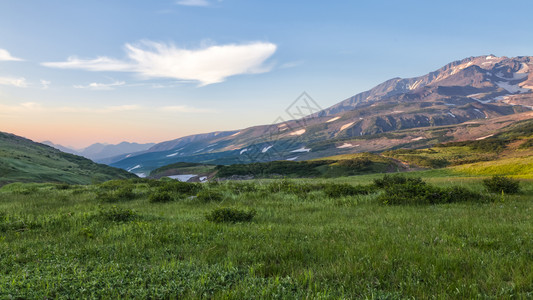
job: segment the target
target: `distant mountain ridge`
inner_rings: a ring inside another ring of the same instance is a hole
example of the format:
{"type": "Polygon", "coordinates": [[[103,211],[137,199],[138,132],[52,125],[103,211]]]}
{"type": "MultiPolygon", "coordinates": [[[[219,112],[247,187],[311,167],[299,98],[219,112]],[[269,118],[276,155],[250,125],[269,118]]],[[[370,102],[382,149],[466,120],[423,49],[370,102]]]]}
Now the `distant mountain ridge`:
{"type": "Polygon", "coordinates": [[[234,131],[216,132],[189,136],[158,144],[137,155],[132,155],[111,165],[138,172],[143,172],[175,162],[196,162],[218,164],[244,163],[255,161],[286,160],[303,160],[341,154],[368,151],[381,151],[391,147],[413,147],[451,140],[460,140],[467,137],[480,138],[500,129],[499,125],[529,118],[533,107],[533,76],[528,76],[533,68],[533,57],[527,56],[511,58],[485,55],[452,62],[437,70],[422,76],[411,78],[393,78],[367,91],[360,93],[302,119],[267,125],[261,125],[234,131]]]}
{"type": "Polygon", "coordinates": [[[61,145],[55,144],[49,141],[44,141],[42,143],[67,153],[79,155],[90,159],[96,162],[105,163],[110,163],[114,161],[113,158],[118,157],[121,159],[128,155],[136,154],[149,149],[156,144],[154,143],[146,143],[142,144],[138,143],[122,142],[118,144],[110,144],[96,143],[79,150],[75,150],[61,145]]]}

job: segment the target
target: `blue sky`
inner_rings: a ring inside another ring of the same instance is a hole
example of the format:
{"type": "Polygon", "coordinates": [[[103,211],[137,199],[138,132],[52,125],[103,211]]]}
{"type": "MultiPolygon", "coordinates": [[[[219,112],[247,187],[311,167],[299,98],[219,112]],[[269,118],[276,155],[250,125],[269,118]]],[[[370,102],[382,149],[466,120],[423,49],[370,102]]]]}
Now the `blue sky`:
{"type": "Polygon", "coordinates": [[[251,0],[64,1],[0,1],[0,130],[28,137],[37,141],[50,140],[58,143],[80,147],[96,142],[116,143],[122,141],[157,142],[195,133],[235,129],[273,122],[301,92],[306,91],[324,108],[394,77],[413,77],[432,71],[449,62],[471,56],[490,54],[501,56],[533,55],[532,22],[529,1],[258,1],[251,0]]]}

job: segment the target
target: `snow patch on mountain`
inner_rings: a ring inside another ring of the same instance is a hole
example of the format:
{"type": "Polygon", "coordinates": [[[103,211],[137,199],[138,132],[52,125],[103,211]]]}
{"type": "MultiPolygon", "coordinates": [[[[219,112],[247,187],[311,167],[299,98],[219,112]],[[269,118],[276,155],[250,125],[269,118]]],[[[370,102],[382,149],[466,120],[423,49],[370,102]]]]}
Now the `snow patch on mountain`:
{"type": "Polygon", "coordinates": [[[306,131],[306,129],[299,129],[301,130],[294,131],[289,134],[289,135],[294,136],[298,136],[304,134],[306,131]]]}
{"type": "Polygon", "coordinates": [[[309,148],[301,147],[301,148],[291,151],[292,153],[297,152],[309,152],[312,150],[309,148]]]}
{"type": "Polygon", "coordinates": [[[243,148],[240,152],[240,156],[241,155],[249,150],[246,148],[244,150],[243,148]]]}
{"type": "Polygon", "coordinates": [[[293,161],[297,159],[299,157],[297,156],[295,157],[294,157],[286,159],[288,161],[293,161]]]}
{"type": "Polygon", "coordinates": [[[126,170],[129,172],[132,172],[130,171],[143,167],[141,165],[137,165],[133,167],[132,167],[126,170]]]}
{"type": "Polygon", "coordinates": [[[456,117],[453,113],[449,112],[446,113],[452,117],[456,118],[456,117]]]}
{"type": "Polygon", "coordinates": [[[265,147],[262,149],[262,153],[266,153],[267,151],[273,147],[273,145],[272,145],[265,147]]]}
{"type": "Polygon", "coordinates": [[[340,130],[341,131],[353,125],[355,122],[351,122],[351,123],[346,124],[341,127],[340,130]]]}
{"type": "Polygon", "coordinates": [[[360,145],[353,145],[349,143],[344,143],[343,145],[335,147],[338,149],[351,148],[359,146],[360,145]]]}
{"type": "Polygon", "coordinates": [[[238,135],[242,132],[240,131],[230,136],[231,137],[233,137],[238,135]]]}
{"type": "Polygon", "coordinates": [[[339,117],[335,117],[327,121],[325,122],[328,123],[329,123],[337,120],[341,118],[339,117]]]}
{"type": "Polygon", "coordinates": [[[496,82],[496,86],[497,84],[499,87],[504,89],[510,93],[525,93],[529,92],[529,89],[519,87],[518,85],[512,85],[507,82],[496,82]]]}
{"type": "Polygon", "coordinates": [[[475,139],[478,140],[482,140],[493,136],[495,134],[492,134],[482,137],[475,139]]]}
{"type": "Polygon", "coordinates": [[[165,156],[167,157],[171,157],[175,156],[179,154],[179,152],[174,152],[176,153],[173,153],[165,156]]]}
{"type": "Polygon", "coordinates": [[[424,139],[424,137],[419,137],[411,139],[411,141],[418,141],[424,139]]]}

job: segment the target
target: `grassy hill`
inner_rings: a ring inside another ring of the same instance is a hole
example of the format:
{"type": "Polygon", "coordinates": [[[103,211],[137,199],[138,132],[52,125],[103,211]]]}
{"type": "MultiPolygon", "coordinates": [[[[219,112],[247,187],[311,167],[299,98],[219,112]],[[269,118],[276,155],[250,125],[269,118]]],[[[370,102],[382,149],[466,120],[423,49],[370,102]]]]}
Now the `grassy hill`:
{"type": "Polygon", "coordinates": [[[383,156],[395,159],[412,166],[431,169],[449,167],[450,170],[467,174],[484,176],[491,175],[507,175],[526,178],[533,177],[533,121],[523,121],[513,125],[508,128],[485,139],[438,144],[433,147],[425,149],[401,149],[382,152],[383,156]]]}
{"type": "Polygon", "coordinates": [[[136,176],[123,170],[92,162],[91,160],[75,155],[64,153],[51,147],[11,134],[0,132],[0,186],[8,183],[17,182],[58,182],[76,184],[88,184],[92,182],[99,182],[114,179],[134,178],[136,176]]]}

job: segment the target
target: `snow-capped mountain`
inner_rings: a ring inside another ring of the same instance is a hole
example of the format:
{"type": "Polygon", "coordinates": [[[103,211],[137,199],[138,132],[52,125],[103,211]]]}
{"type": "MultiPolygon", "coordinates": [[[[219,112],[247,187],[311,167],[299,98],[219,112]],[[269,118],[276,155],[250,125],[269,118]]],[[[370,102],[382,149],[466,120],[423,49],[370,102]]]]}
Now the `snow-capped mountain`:
{"type": "Polygon", "coordinates": [[[344,100],[330,107],[314,113],[302,119],[252,127],[240,130],[194,135],[154,145],[144,153],[132,156],[111,165],[127,169],[134,167],[145,172],[157,167],[176,162],[204,162],[221,164],[284,159],[298,160],[314,158],[340,153],[384,150],[393,147],[411,147],[451,140],[483,137],[513,121],[533,117],[533,76],[529,75],[533,67],[533,57],[529,56],[509,58],[484,55],[453,62],[435,71],[419,77],[402,79],[398,78],[391,79],[371,89],[344,100]],[[301,152],[297,149],[307,149],[301,152]]]}

